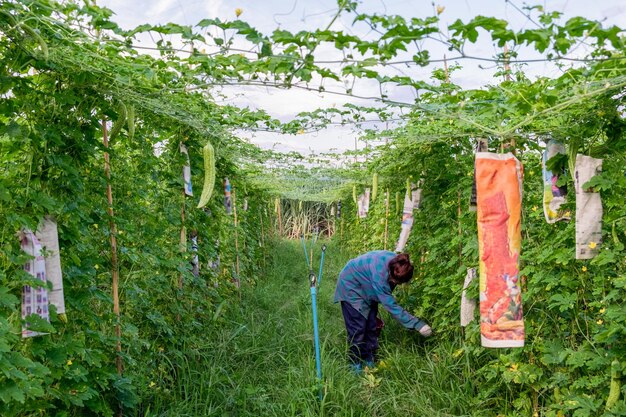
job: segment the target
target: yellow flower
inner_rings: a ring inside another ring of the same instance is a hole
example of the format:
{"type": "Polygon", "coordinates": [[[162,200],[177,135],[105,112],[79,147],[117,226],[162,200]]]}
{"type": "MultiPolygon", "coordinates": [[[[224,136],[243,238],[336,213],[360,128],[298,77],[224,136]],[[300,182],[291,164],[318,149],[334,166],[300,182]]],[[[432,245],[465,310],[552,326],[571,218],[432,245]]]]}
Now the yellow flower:
{"type": "Polygon", "coordinates": [[[605,313],[606,309],[604,307],[600,309],[599,312],[601,314],[605,313]]]}
{"type": "Polygon", "coordinates": [[[537,211],[538,207],[537,206],[533,206],[532,209],[533,211],[537,211]]]}
{"type": "Polygon", "coordinates": [[[239,17],[243,12],[244,11],[240,8],[236,8],[235,11],[236,17],[239,17]]]}
{"type": "Polygon", "coordinates": [[[67,366],[71,366],[73,363],[71,359],[69,360],[68,360],[66,364],[67,366]]]}
{"type": "Polygon", "coordinates": [[[592,249],[596,248],[597,247],[597,243],[595,242],[590,242],[588,245],[589,248],[592,249]]]}
{"type": "Polygon", "coordinates": [[[517,371],[518,367],[518,364],[514,364],[516,363],[512,364],[510,368],[508,369],[513,372],[517,371]]]}
{"type": "Polygon", "coordinates": [[[440,5],[438,5],[437,7],[436,5],[436,9],[437,15],[438,15],[442,14],[445,9],[445,7],[440,5]]]}
{"type": "Polygon", "coordinates": [[[149,384],[150,389],[151,388],[155,386],[157,384],[153,381],[152,380],[149,384]]]}
{"type": "Polygon", "coordinates": [[[583,272],[586,272],[587,271],[587,267],[585,266],[583,266],[582,269],[583,272]]]}
{"type": "Polygon", "coordinates": [[[601,319],[597,320],[597,324],[600,325],[604,324],[603,323],[603,321],[604,320],[601,319]]]}
{"type": "Polygon", "coordinates": [[[299,129],[297,133],[300,134],[304,134],[305,132],[305,130],[303,129],[299,129]]]}

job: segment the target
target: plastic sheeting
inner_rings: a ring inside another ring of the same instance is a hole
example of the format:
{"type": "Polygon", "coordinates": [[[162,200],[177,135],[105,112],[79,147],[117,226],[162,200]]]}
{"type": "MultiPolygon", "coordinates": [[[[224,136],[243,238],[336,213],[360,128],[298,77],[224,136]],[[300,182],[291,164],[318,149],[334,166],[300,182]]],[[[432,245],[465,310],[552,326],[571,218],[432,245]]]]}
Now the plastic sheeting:
{"type": "Polygon", "coordinates": [[[369,211],[370,199],[370,189],[366,188],[364,193],[358,196],[357,204],[358,208],[358,214],[359,218],[366,218],[369,211]]]}
{"type": "Polygon", "coordinates": [[[464,282],[461,300],[460,317],[461,326],[465,327],[474,320],[474,315],[476,307],[476,300],[467,297],[466,291],[471,282],[476,278],[477,274],[476,268],[468,268],[464,282]]]}
{"type": "Polygon", "coordinates": [[[180,152],[185,155],[186,163],[183,167],[184,192],[188,196],[193,196],[191,178],[190,163],[188,151],[186,146],[182,142],[180,145],[180,152]]]}
{"type": "Polygon", "coordinates": [[[24,270],[35,279],[41,281],[42,285],[36,288],[28,285],[24,286],[22,292],[22,306],[21,317],[24,322],[22,328],[22,337],[25,338],[47,334],[29,330],[30,324],[27,318],[33,314],[37,314],[40,318],[49,322],[48,296],[45,266],[45,260],[42,254],[42,245],[32,231],[26,229],[21,232],[21,248],[27,254],[34,257],[24,264],[24,270]]]}
{"type": "Polygon", "coordinates": [[[596,256],[599,252],[601,246],[602,236],[602,223],[603,209],[600,194],[594,190],[589,188],[584,188],[586,183],[602,171],[602,160],[579,154],[576,156],[575,173],[576,209],[576,259],[590,259],[596,256]]]}
{"type": "Polygon", "coordinates": [[[478,152],[476,156],[477,214],[480,263],[480,298],[481,340],[482,346],[494,348],[520,347],[524,345],[525,336],[519,280],[519,256],[521,248],[521,205],[522,193],[521,164],[511,153],[501,154],[478,152]]]}
{"type": "Polygon", "coordinates": [[[411,232],[414,219],[413,216],[413,211],[417,209],[421,206],[421,202],[422,190],[412,183],[412,187],[411,197],[406,191],[404,202],[400,236],[397,242],[395,252],[403,252],[411,232]]]}
{"type": "Polygon", "coordinates": [[[45,253],[45,265],[46,281],[52,284],[52,289],[48,291],[48,296],[50,304],[54,305],[56,310],[57,314],[65,314],[66,310],[65,308],[63,282],[61,265],[57,223],[52,217],[46,216],[37,231],[36,235],[45,253]]]}
{"type": "Polygon", "coordinates": [[[229,216],[232,212],[231,190],[231,185],[228,178],[224,178],[223,184],[224,186],[224,204],[226,212],[229,216]]]}
{"type": "Polygon", "coordinates": [[[543,206],[545,218],[548,224],[552,224],[561,220],[568,220],[572,217],[569,211],[560,210],[561,205],[566,202],[567,186],[557,186],[558,178],[565,173],[552,171],[547,168],[547,162],[552,158],[560,154],[566,154],[564,145],[553,140],[550,140],[547,145],[543,153],[542,162],[542,171],[544,187],[543,198],[543,206]]]}

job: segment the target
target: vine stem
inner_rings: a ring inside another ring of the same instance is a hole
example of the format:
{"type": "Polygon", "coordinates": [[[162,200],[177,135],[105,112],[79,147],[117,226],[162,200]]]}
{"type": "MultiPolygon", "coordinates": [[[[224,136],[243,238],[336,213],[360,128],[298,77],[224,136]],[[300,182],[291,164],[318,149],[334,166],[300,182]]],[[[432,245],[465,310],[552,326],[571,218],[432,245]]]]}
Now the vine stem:
{"type": "MultiPolygon", "coordinates": [[[[107,188],[106,192],[108,205],[107,210],[109,217],[111,252],[112,287],[113,305],[113,310],[116,320],[115,328],[116,344],[116,366],[118,375],[122,375],[123,370],[123,366],[121,354],[121,337],[120,314],[119,287],[119,277],[116,236],[117,232],[114,217],[111,180],[110,163],[110,157],[108,151],[105,151],[104,156],[105,163],[104,167],[107,184],[107,188]]],[[[102,117],[101,126],[102,124],[103,142],[105,149],[109,150],[109,145],[106,119],[102,117]]]]}

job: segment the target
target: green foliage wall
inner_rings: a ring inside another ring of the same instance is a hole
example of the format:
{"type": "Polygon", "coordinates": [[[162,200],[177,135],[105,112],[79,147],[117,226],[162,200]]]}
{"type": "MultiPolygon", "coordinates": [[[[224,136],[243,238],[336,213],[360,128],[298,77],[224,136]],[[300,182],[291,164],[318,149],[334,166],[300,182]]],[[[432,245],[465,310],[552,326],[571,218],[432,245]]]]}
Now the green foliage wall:
{"type": "MultiPolygon", "coordinates": [[[[438,340],[450,340],[459,347],[454,355],[463,356],[472,364],[473,374],[466,376],[476,383],[476,404],[492,403],[490,409],[510,415],[601,415],[609,392],[612,360],[619,360],[620,376],[626,361],[623,297],[626,274],[626,209],[623,204],[626,191],[626,157],[622,151],[626,139],[622,133],[614,137],[602,118],[581,120],[575,115],[569,115],[571,126],[564,142],[580,152],[604,159],[603,172],[597,179],[604,207],[602,251],[594,260],[575,261],[575,222],[547,224],[544,219],[542,204],[541,148],[538,139],[518,138],[516,154],[524,164],[524,178],[521,269],[526,338],[524,349],[484,349],[480,347],[480,330],[478,320],[462,331],[459,318],[461,294],[466,268],[478,266],[478,250],[476,213],[468,210],[473,170],[472,140],[454,139],[446,141],[421,141],[419,134],[435,126],[424,126],[399,136],[390,146],[366,164],[370,173],[362,177],[359,187],[370,186],[371,172],[379,172],[382,189],[389,188],[392,196],[398,191],[403,202],[406,177],[423,178],[422,208],[416,211],[411,237],[405,250],[409,252],[416,267],[415,277],[407,289],[398,289],[399,302],[411,312],[432,324],[438,340]],[[578,128],[582,123],[593,137],[581,137],[578,128]]],[[[345,245],[355,254],[383,248],[384,218],[384,197],[380,192],[366,219],[357,219],[350,189],[344,193],[345,245]]],[[[399,233],[402,207],[397,211],[391,197],[390,250],[394,250],[399,233]]],[[[595,115],[614,111],[620,102],[608,99],[589,105],[595,115]]],[[[568,174],[567,208],[575,215],[575,199],[573,181],[568,174]]],[[[622,401],[610,411],[618,416],[626,411],[626,404],[622,401]]],[[[478,299],[478,283],[473,282],[468,295],[478,299]]],[[[491,140],[490,151],[501,151],[499,141],[491,140]]]]}
{"type": "Polygon", "coordinates": [[[206,136],[184,126],[172,124],[148,112],[137,112],[134,135],[130,137],[127,126],[110,144],[111,176],[119,258],[123,376],[118,375],[115,366],[115,317],[112,312],[110,227],[107,206],[101,119],[117,120],[118,101],[89,88],[97,79],[76,81],[68,75],[47,71],[28,74],[18,70],[20,65],[29,65],[6,49],[0,60],[2,91],[0,104],[0,219],[0,367],[0,415],[113,415],[120,404],[125,411],[148,405],[153,398],[167,399],[168,388],[176,379],[175,364],[185,352],[202,344],[204,327],[215,325],[237,300],[237,289],[232,280],[235,276],[235,228],[233,216],[225,215],[220,177],[229,176],[237,196],[238,240],[241,271],[237,276],[244,285],[255,281],[266,253],[259,223],[271,224],[266,208],[267,194],[249,183],[223,138],[206,136]],[[53,313],[50,325],[43,328],[52,334],[25,340],[21,336],[20,299],[22,286],[30,280],[22,268],[26,259],[14,234],[24,226],[34,230],[45,214],[53,214],[58,220],[68,320],[65,324],[53,313]],[[209,140],[216,146],[218,178],[214,195],[205,210],[195,209],[202,188],[203,168],[201,148],[209,140]],[[186,231],[198,230],[200,275],[197,279],[191,274],[191,243],[188,239],[187,253],[180,253],[181,211],[184,203],[186,231]],[[184,161],[177,146],[184,138],[189,149],[195,197],[183,198],[182,168],[184,161]],[[219,269],[207,266],[220,257],[219,269]],[[243,211],[244,197],[248,199],[250,209],[243,211]],[[155,157],[154,146],[161,147],[162,153],[155,157]],[[183,287],[178,288],[179,275],[183,275],[183,287]]]}

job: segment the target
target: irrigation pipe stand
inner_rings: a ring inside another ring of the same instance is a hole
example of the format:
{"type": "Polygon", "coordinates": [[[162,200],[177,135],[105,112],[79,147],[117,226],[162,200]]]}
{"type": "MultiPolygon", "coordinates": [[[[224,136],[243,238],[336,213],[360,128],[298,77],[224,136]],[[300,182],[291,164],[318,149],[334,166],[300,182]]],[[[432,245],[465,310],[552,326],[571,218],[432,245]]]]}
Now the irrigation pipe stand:
{"type": "Polygon", "coordinates": [[[315,355],[316,361],[316,366],[317,376],[319,387],[319,391],[318,395],[321,402],[323,397],[322,384],[321,360],[320,349],[319,335],[318,326],[317,310],[316,301],[316,289],[317,279],[312,271],[309,276],[310,284],[310,288],[312,303],[313,322],[314,328],[315,355]]]}
{"type": "Polygon", "coordinates": [[[326,248],[327,248],[325,244],[324,244],[321,249],[322,249],[320,264],[318,276],[318,286],[321,286],[323,269],[325,254],[326,248]]]}

